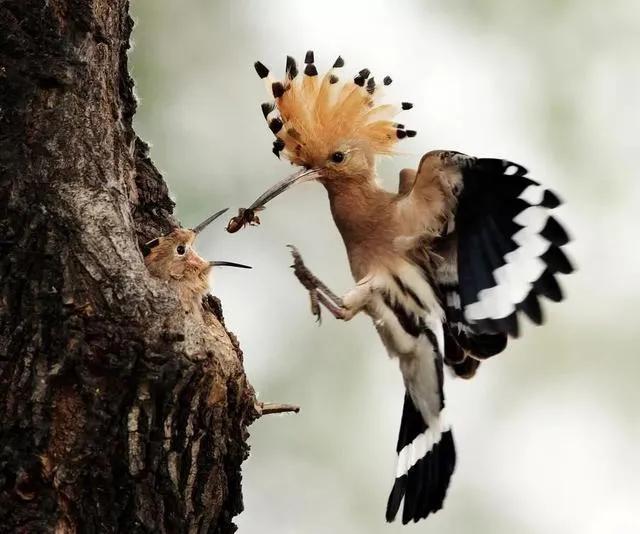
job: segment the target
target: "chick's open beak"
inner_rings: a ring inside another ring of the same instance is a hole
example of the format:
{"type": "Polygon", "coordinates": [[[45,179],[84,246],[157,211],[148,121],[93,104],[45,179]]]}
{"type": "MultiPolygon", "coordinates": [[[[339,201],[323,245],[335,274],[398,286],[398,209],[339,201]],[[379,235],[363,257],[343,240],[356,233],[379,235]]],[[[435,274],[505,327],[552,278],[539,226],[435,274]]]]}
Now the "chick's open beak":
{"type": "Polygon", "coordinates": [[[238,263],[225,261],[210,261],[209,264],[210,267],[225,266],[241,268],[248,269],[252,269],[252,267],[250,266],[238,263]]]}

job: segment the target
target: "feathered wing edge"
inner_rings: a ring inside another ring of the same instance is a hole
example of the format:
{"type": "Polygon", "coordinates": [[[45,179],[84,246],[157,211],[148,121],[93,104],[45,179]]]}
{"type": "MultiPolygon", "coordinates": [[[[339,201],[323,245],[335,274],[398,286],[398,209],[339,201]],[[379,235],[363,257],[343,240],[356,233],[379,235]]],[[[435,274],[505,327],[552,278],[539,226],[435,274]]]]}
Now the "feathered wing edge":
{"type": "Polygon", "coordinates": [[[445,362],[454,372],[458,376],[466,379],[471,378],[475,375],[481,361],[502,352],[507,347],[507,335],[502,333],[484,333],[476,329],[466,319],[463,312],[459,285],[457,263],[457,248],[458,244],[456,233],[440,237],[429,244],[436,258],[432,278],[446,316],[445,335],[445,362]]]}
{"type": "Polygon", "coordinates": [[[569,235],[550,212],[561,203],[557,196],[526,176],[527,171],[521,166],[506,160],[492,159],[479,159],[462,170],[463,180],[455,221],[458,242],[457,251],[457,266],[460,302],[464,320],[474,331],[491,334],[505,333],[517,338],[519,333],[518,314],[523,312],[537,325],[544,321],[538,298],[543,296],[555,302],[562,300],[563,295],[556,278],[557,273],[566,274],[573,272],[573,267],[561,248],[569,242],[569,235]]]}

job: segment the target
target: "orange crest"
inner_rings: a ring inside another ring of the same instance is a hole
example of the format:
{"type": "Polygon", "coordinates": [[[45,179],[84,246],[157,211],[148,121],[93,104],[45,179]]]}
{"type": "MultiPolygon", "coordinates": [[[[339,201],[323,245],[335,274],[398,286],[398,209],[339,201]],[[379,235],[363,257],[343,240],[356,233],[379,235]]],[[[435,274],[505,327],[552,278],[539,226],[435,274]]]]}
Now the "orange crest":
{"type": "MultiPolygon", "coordinates": [[[[295,60],[287,56],[285,79],[278,82],[261,62],[256,62],[255,67],[258,74],[265,82],[269,91],[274,97],[274,102],[262,104],[262,110],[270,129],[277,137],[272,150],[279,158],[281,153],[295,165],[312,167],[327,157],[337,144],[346,142],[366,144],[373,154],[392,155],[394,145],[401,139],[415,136],[416,132],[405,128],[392,120],[400,111],[412,108],[412,104],[404,102],[400,105],[382,104],[378,102],[381,91],[368,69],[361,70],[353,80],[344,81],[339,78],[340,69],[345,65],[343,59],[339,56],[333,66],[324,76],[320,77],[314,64],[314,53],[310,51],[306,53],[304,73],[300,77],[295,60]]],[[[383,85],[389,85],[392,80],[388,75],[383,81],[383,85]]]]}

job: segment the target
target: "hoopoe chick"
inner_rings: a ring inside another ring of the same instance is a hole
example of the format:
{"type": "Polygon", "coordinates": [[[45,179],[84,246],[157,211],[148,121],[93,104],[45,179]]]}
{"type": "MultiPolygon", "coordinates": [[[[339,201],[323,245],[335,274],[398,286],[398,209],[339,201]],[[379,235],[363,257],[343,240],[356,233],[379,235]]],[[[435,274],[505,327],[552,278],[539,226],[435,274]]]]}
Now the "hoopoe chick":
{"type": "Polygon", "coordinates": [[[416,134],[395,121],[396,114],[411,108],[411,104],[391,105],[378,102],[382,87],[392,82],[386,76],[381,87],[365,68],[351,80],[341,80],[344,62],[340,57],[323,77],[318,77],[312,52],[308,52],[304,74],[300,74],[294,60],[288,57],[285,80],[276,80],[265,66],[256,62],[256,69],[275,100],[261,106],[275,139],[272,151],[302,169],[270,188],[229,224],[229,232],[255,221],[254,215],[268,202],[297,183],[319,181],[328,192],[332,215],[345,243],[356,286],[340,299],[306,268],[299,253],[293,248],[295,274],[310,294],[313,312],[319,316],[321,304],[337,318],[347,320],[362,311],[370,316],[390,356],[398,359],[405,387],[404,405],[397,445],[396,477],[387,503],[386,518],[392,522],[403,502],[402,523],[419,520],[441,509],[457,459],[451,428],[445,414],[444,363],[459,376],[471,378],[482,360],[505,350],[509,336],[518,337],[518,320],[523,314],[536,324],[542,323],[541,296],[557,302],[563,298],[555,275],[574,270],[562,249],[570,239],[550,211],[561,203],[555,195],[528,177],[525,168],[508,160],[472,157],[455,151],[435,150],[423,156],[416,170],[402,170],[397,193],[385,191],[376,184],[375,157],[393,154],[396,142],[416,134]]]}
{"type": "MultiPolygon", "coordinates": [[[[228,210],[224,209],[217,212],[192,229],[177,228],[167,235],[156,238],[144,244],[142,248],[145,264],[152,275],[167,282],[177,293],[185,313],[192,313],[199,314],[202,309],[202,300],[210,288],[209,283],[210,273],[213,267],[226,266],[251,269],[249,265],[226,261],[208,261],[203,259],[198,255],[193,246],[195,240],[202,230],[228,210]]],[[[256,401],[254,408],[257,417],[270,414],[276,414],[292,412],[297,414],[301,408],[293,404],[256,401]]],[[[211,319],[204,318],[205,329],[211,326],[211,319]]]]}
{"type": "Polygon", "coordinates": [[[167,235],[156,238],[146,243],[142,248],[145,264],[153,276],[165,281],[176,291],[185,312],[191,312],[200,309],[202,298],[209,290],[209,279],[212,268],[219,266],[227,266],[250,269],[248,265],[225,261],[207,261],[200,257],[193,246],[195,239],[203,229],[228,210],[224,209],[214,214],[192,229],[177,228],[167,235]]]}

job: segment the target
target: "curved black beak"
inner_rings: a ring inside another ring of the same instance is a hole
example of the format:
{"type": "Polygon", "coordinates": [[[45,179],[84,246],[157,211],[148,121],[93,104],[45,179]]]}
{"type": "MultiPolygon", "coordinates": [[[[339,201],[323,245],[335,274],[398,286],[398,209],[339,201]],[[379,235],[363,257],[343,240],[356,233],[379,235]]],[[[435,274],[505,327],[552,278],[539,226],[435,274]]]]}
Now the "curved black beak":
{"type": "Polygon", "coordinates": [[[252,269],[252,267],[247,265],[242,264],[233,262],[221,261],[210,261],[208,266],[214,267],[221,266],[238,267],[236,268],[252,269]]]}
{"type": "Polygon", "coordinates": [[[301,169],[301,170],[291,175],[277,183],[262,194],[248,209],[253,210],[257,210],[263,207],[268,202],[276,197],[294,185],[320,178],[320,172],[316,169],[301,169]]]}
{"type": "Polygon", "coordinates": [[[218,218],[230,208],[225,208],[215,213],[197,225],[196,227],[192,228],[192,230],[196,235],[199,233],[212,222],[218,218]]]}

